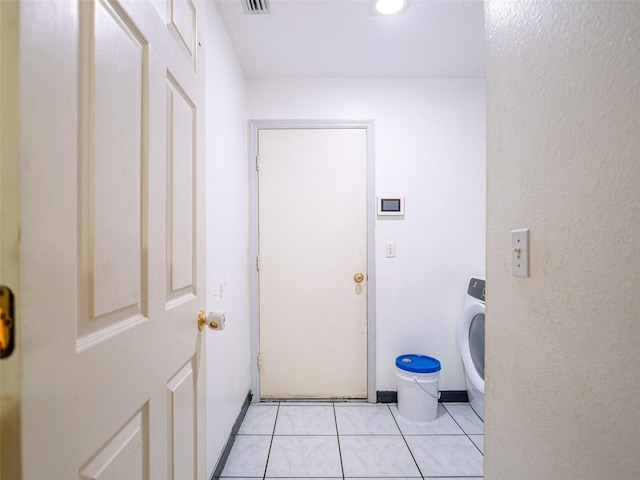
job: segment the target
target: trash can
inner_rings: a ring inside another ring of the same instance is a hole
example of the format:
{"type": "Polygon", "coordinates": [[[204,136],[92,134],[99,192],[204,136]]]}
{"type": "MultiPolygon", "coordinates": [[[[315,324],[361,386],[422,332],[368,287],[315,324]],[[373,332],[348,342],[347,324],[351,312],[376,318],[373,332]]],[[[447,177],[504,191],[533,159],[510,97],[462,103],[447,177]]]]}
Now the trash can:
{"type": "Polygon", "coordinates": [[[398,399],[398,410],[401,416],[409,420],[419,422],[427,422],[436,420],[439,395],[438,384],[441,367],[440,361],[434,358],[422,355],[408,354],[396,357],[396,372],[398,389],[397,393],[398,399]]]}

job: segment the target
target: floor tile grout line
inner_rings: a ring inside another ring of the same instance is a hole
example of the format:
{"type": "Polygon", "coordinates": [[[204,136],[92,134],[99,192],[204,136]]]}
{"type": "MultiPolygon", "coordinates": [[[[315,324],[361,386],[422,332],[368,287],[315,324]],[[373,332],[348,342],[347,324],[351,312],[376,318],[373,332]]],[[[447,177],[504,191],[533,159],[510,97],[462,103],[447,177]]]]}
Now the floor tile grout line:
{"type": "Polygon", "coordinates": [[[416,459],[413,452],[410,447],[398,422],[394,415],[388,403],[387,407],[390,414],[396,426],[400,432],[400,434],[417,468],[421,478],[425,478],[416,459]]]}
{"type": "MultiPolygon", "coordinates": [[[[466,430],[464,429],[456,419],[453,414],[449,411],[447,407],[443,405],[445,409],[445,410],[459,427],[472,444],[481,454],[484,458],[484,453],[480,449],[470,437],[466,430]]],[[[484,427],[483,430],[483,434],[482,434],[484,437],[484,427]]],[[[475,410],[474,413],[475,415],[475,410]]],[[[484,420],[483,423],[484,425],[484,420]]]]}
{"type": "Polygon", "coordinates": [[[345,475],[342,454],[340,440],[340,435],[338,427],[337,416],[336,411],[335,402],[332,402],[332,407],[334,416],[334,420],[336,429],[336,435],[338,446],[338,450],[339,456],[342,475],[342,479],[345,480],[345,475]]]}
{"type": "Polygon", "coordinates": [[[263,479],[264,480],[266,480],[266,476],[267,470],[269,464],[269,460],[274,439],[275,435],[275,431],[278,419],[278,416],[280,408],[280,403],[278,403],[277,407],[275,420],[274,423],[268,452],[264,470],[263,479]]]}

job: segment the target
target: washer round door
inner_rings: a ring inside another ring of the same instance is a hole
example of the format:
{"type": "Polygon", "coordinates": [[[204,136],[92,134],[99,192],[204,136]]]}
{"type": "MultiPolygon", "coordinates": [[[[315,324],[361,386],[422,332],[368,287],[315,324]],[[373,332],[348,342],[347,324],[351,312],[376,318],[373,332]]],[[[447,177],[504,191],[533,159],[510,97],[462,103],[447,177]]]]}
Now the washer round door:
{"type": "Polygon", "coordinates": [[[485,346],[485,313],[478,313],[472,318],[469,329],[469,346],[472,363],[476,371],[482,380],[484,380],[484,368],[485,346]]]}
{"type": "Polygon", "coordinates": [[[467,380],[468,389],[472,388],[469,381],[475,389],[484,394],[484,325],[485,305],[479,302],[468,305],[458,326],[458,342],[467,380]]]}

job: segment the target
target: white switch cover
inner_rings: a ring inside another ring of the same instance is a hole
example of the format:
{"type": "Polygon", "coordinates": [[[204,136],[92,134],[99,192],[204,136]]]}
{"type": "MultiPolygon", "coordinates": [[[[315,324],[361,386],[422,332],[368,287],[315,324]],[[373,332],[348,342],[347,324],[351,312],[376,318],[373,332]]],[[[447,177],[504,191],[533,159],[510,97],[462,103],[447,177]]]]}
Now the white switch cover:
{"type": "Polygon", "coordinates": [[[214,303],[219,301],[224,297],[225,291],[227,288],[227,282],[222,282],[224,283],[220,283],[213,293],[213,299],[214,303]]]}
{"type": "Polygon", "coordinates": [[[519,230],[513,230],[511,233],[511,268],[513,276],[525,277],[529,277],[529,229],[523,229],[519,230]]]}
{"type": "Polygon", "coordinates": [[[396,250],[395,241],[388,241],[387,240],[385,249],[386,253],[386,258],[395,258],[396,256],[396,250]]]}

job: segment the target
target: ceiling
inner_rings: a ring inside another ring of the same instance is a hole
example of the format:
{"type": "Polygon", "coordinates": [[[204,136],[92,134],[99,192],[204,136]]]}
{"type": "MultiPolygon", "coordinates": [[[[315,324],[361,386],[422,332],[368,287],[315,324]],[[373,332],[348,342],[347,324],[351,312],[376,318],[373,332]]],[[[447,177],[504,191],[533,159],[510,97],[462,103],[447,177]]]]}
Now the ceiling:
{"type": "Polygon", "coordinates": [[[371,0],[269,0],[270,11],[266,14],[246,14],[243,5],[244,0],[215,0],[247,77],[426,77],[449,78],[481,78],[485,77],[484,56],[484,17],[482,0],[407,0],[408,4],[400,14],[393,16],[380,15],[373,12],[371,0]]]}

